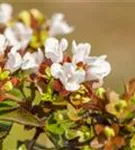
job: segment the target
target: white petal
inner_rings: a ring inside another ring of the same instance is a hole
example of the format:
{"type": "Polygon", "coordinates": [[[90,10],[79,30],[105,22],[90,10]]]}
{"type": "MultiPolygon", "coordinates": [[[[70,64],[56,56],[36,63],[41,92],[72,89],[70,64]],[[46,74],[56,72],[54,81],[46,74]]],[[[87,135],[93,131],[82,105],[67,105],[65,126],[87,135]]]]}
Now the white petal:
{"type": "Polygon", "coordinates": [[[62,66],[60,64],[56,63],[54,63],[53,65],[52,63],[51,69],[51,73],[53,77],[57,79],[60,78],[61,73],[63,73],[62,66]]]}
{"type": "Polygon", "coordinates": [[[41,49],[38,49],[38,51],[34,53],[35,60],[37,65],[40,65],[44,58],[44,55],[41,49]]]}
{"type": "Polygon", "coordinates": [[[7,41],[4,35],[0,34],[0,53],[4,53],[5,50],[7,46],[7,41]]]}
{"type": "Polygon", "coordinates": [[[74,79],[75,77],[75,82],[79,84],[85,81],[85,71],[83,70],[78,70],[75,72],[74,79]]]}
{"type": "Polygon", "coordinates": [[[77,45],[75,41],[72,42],[72,47],[73,59],[73,63],[77,64],[77,63],[81,62],[85,63],[85,61],[87,58],[89,56],[91,47],[89,43],[81,43],[77,45]]]}
{"type": "Polygon", "coordinates": [[[11,48],[10,52],[13,53],[11,52],[16,52],[20,50],[21,48],[19,44],[17,44],[11,48]]]}
{"type": "Polygon", "coordinates": [[[4,3],[0,5],[0,23],[7,23],[11,18],[13,10],[11,5],[9,4],[4,3]]]}
{"type": "Polygon", "coordinates": [[[8,59],[6,63],[5,68],[11,71],[12,72],[16,71],[17,70],[21,67],[22,62],[22,58],[20,54],[17,52],[12,52],[8,53],[8,59]]]}
{"type": "Polygon", "coordinates": [[[65,89],[68,91],[75,91],[79,89],[80,87],[80,85],[75,83],[71,83],[69,82],[65,85],[65,89]]]}
{"type": "Polygon", "coordinates": [[[76,66],[71,63],[64,63],[63,65],[63,69],[65,73],[65,75],[70,77],[72,75],[75,73],[76,66]]]}
{"type": "Polygon", "coordinates": [[[105,61],[104,60],[108,57],[106,55],[102,55],[98,57],[97,56],[93,56],[87,57],[86,61],[85,59],[86,64],[91,65],[92,63],[92,65],[98,61],[101,60],[105,61]]]}
{"type": "Polygon", "coordinates": [[[96,57],[89,59],[89,64],[90,66],[88,70],[87,71],[87,80],[91,80],[102,79],[108,75],[111,71],[111,67],[109,63],[105,60],[104,61],[105,57],[105,56],[103,57],[96,57]]]}
{"type": "Polygon", "coordinates": [[[14,34],[14,32],[13,32],[11,27],[9,27],[5,29],[4,34],[7,39],[8,40],[10,45],[12,46],[16,46],[14,45],[18,44],[18,42],[14,34]]]}
{"type": "Polygon", "coordinates": [[[80,87],[80,85],[83,81],[84,83],[85,77],[85,71],[83,70],[78,70],[73,72],[75,73],[70,75],[72,76],[68,76],[70,77],[66,80],[68,81],[64,83],[64,85],[66,89],[66,90],[71,91],[75,91],[79,89],[80,87]]]}
{"type": "Polygon", "coordinates": [[[45,43],[45,56],[50,59],[53,60],[51,61],[55,63],[62,62],[63,58],[63,51],[66,47],[67,45],[65,40],[62,41],[61,45],[60,45],[58,40],[55,38],[48,38],[45,43]]]}
{"type": "Polygon", "coordinates": [[[14,26],[6,28],[5,32],[4,33],[9,42],[9,43],[11,46],[15,46],[16,44],[20,45],[21,48],[24,49],[27,47],[31,39],[32,35],[32,29],[28,27],[27,27],[21,23],[19,22],[15,24],[14,25],[14,26]]]}
{"type": "Polygon", "coordinates": [[[52,62],[56,62],[58,58],[57,57],[57,52],[59,47],[59,43],[57,39],[55,38],[48,38],[45,43],[45,56],[48,58],[52,60],[52,62]]]}
{"type": "Polygon", "coordinates": [[[51,36],[55,36],[59,34],[69,34],[70,33],[74,30],[72,26],[71,28],[66,22],[64,19],[64,15],[60,13],[55,14],[53,15],[51,20],[49,20],[50,27],[49,34],[51,36]]]}
{"type": "Polygon", "coordinates": [[[60,42],[59,47],[59,48],[61,51],[65,51],[67,49],[68,45],[68,41],[67,40],[63,38],[60,42]]]}
{"type": "Polygon", "coordinates": [[[36,70],[39,66],[42,61],[43,61],[44,57],[43,53],[39,48],[38,51],[33,53],[28,52],[24,55],[23,59],[22,70],[34,69],[36,72],[36,70]]]}
{"type": "Polygon", "coordinates": [[[61,81],[64,85],[66,89],[66,90],[70,91],[74,91],[80,88],[80,85],[79,84],[83,82],[85,78],[85,71],[83,70],[76,70],[76,66],[74,64],[70,63],[64,63],[63,67],[64,77],[61,76],[60,81],[61,79],[61,81]]]}
{"type": "Polygon", "coordinates": [[[36,67],[35,59],[31,53],[29,52],[28,52],[24,55],[23,59],[22,68],[22,70],[26,70],[31,69],[36,67]]]}
{"type": "Polygon", "coordinates": [[[59,46],[59,41],[55,38],[51,37],[47,39],[44,46],[45,46],[46,50],[45,48],[45,53],[52,52],[56,51],[57,50],[59,46]]]}

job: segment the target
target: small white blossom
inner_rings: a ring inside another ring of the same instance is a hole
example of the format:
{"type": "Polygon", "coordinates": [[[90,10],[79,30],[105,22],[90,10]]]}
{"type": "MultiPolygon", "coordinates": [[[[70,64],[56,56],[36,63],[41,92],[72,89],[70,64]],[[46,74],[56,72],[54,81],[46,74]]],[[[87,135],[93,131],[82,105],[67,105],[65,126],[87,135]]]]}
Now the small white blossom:
{"type": "Polygon", "coordinates": [[[48,21],[50,28],[49,32],[49,36],[53,36],[67,34],[71,33],[74,29],[73,27],[69,26],[65,20],[64,19],[64,14],[60,13],[57,13],[53,15],[51,19],[51,20],[48,21]]]}
{"type": "Polygon", "coordinates": [[[40,49],[36,52],[32,53],[28,52],[24,55],[22,65],[21,69],[22,67],[22,70],[34,69],[37,69],[42,61],[43,61],[44,56],[41,50],[40,49]]]}
{"type": "Polygon", "coordinates": [[[16,71],[21,67],[22,63],[22,57],[19,52],[16,51],[18,51],[17,48],[18,47],[13,47],[9,53],[8,52],[8,57],[7,61],[5,65],[5,69],[7,69],[11,71],[11,72],[15,72],[16,71]]]}
{"type": "Polygon", "coordinates": [[[63,52],[67,49],[68,45],[68,43],[66,39],[62,39],[60,42],[55,38],[51,37],[47,39],[45,43],[45,56],[50,59],[52,59],[50,60],[54,63],[62,62],[63,60],[63,52]]]}
{"type": "Polygon", "coordinates": [[[89,56],[91,48],[91,45],[88,43],[79,43],[78,46],[74,40],[72,43],[72,47],[73,59],[73,63],[77,64],[77,63],[81,62],[85,63],[86,60],[89,56]]]}
{"type": "Polygon", "coordinates": [[[8,22],[11,18],[13,10],[11,5],[9,4],[4,3],[0,5],[0,23],[4,23],[4,24],[8,22]]]}
{"type": "Polygon", "coordinates": [[[10,45],[13,46],[19,45],[21,48],[21,49],[25,49],[28,45],[31,39],[32,35],[32,29],[28,27],[27,27],[23,24],[19,22],[10,27],[6,28],[5,32],[4,33],[9,42],[10,45]]]}
{"type": "Polygon", "coordinates": [[[87,62],[88,66],[89,66],[86,72],[86,80],[90,80],[88,81],[95,80],[103,80],[103,78],[107,76],[111,71],[111,67],[109,63],[105,60],[106,58],[106,57],[104,54],[103,56],[97,57],[89,57],[86,62],[87,62]]]}
{"type": "Polygon", "coordinates": [[[53,65],[52,63],[51,69],[51,73],[54,78],[59,79],[64,86],[67,91],[75,91],[79,89],[80,88],[80,84],[83,82],[84,82],[85,78],[85,71],[83,70],[77,70],[76,66],[71,63],[64,63],[63,65],[57,64],[59,63],[54,63],[53,65]]]}
{"type": "Polygon", "coordinates": [[[6,48],[8,43],[4,35],[0,34],[0,54],[3,54],[6,48]]]}
{"type": "Polygon", "coordinates": [[[11,71],[12,72],[14,72],[18,70],[18,69],[27,70],[32,69],[33,71],[37,71],[36,70],[39,66],[42,61],[43,61],[44,57],[43,53],[40,49],[37,51],[33,53],[27,52],[26,53],[23,57],[22,57],[18,51],[18,48],[20,47],[16,46],[15,47],[14,46],[8,54],[8,58],[7,61],[5,65],[5,69],[7,69],[11,71]]]}

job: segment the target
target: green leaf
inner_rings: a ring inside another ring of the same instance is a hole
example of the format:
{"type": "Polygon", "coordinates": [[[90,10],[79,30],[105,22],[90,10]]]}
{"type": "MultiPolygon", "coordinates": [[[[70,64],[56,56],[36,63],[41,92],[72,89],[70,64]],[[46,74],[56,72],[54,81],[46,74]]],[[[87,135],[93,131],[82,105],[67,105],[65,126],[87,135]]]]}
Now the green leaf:
{"type": "Polygon", "coordinates": [[[130,148],[132,148],[134,150],[135,148],[135,135],[133,135],[132,139],[130,141],[130,148]]]}
{"type": "Polygon", "coordinates": [[[59,111],[55,113],[55,114],[48,118],[48,120],[46,122],[46,126],[45,126],[47,130],[54,134],[61,135],[65,133],[65,131],[69,129],[69,128],[74,126],[74,122],[73,122],[67,118],[65,118],[66,116],[65,117],[63,113],[66,113],[63,111],[59,111]]]}
{"type": "Polygon", "coordinates": [[[46,125],[46,129],[54,134],[62,135],[63,134],[65,130],[64,129],[61,125],[56,123],[57,124],[48,124],[46,125]]]}
{"type": "Polygon", "coordinates": [[[69,102],[67,106],[68,112],[69,113],[67,113],[69,118],[74,121],[78,120],[79,118],[75,108],[74,108],[69,102]]]}
{"type": "Polygon", "coordinates": [[[6,110],[0,111],[0,120],[2,120],[14,122],[25,125],[29,125],[32,126],[37,127],[41,126],[41,124],[39,120],[29,112],[25,109],[23,108],[18,107],[20,108],[15,108],[11,110],[6,110]]]}
{"type": "Polygon", "coordinates": [[[12,110],[16,108],[18,108],[18,106],[20,105],[16,104],[17,103],[9,100],[4,100],[4,101],[0,103],[0,112],[7,110],[8,112],[8,110],[12,110]]]}
{"type": "Polygon", "coordinates": [[[3,121],[0,121],[0,140],[5,138],[8,134],[12,126],[12,123],[3,121]]]}
{"type": "Polygon", "coordinates": [[[72,129],[70,130],[66,130],[65,135],[66,139],[70,140],[76,138],[77,136],[76,131],[72,129]]]}

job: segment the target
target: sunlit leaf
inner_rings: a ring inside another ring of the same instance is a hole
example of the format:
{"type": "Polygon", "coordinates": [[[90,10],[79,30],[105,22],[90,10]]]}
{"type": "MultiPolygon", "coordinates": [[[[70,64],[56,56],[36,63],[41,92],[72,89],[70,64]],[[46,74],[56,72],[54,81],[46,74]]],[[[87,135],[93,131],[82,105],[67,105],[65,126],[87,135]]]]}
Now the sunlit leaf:
{"type": "Polygon", "coordinates": [[[68,115],[71,120],[75,121],[79,119],[79,116],[78,116],[76,111],[74,107],[70,104],[68,103],[67,107],[68,111],[68,115]]]}
{"type": "Polygon", "coordinates": [[[2,120],[14,122],[25,125],[28,125],[37,127],[41,126],[41,125],[38,119],[36,118],[29,112],[25,109],[23,108],[14,108],[16,109],[8,110],[0,111],[0,120],[2,120]]]}

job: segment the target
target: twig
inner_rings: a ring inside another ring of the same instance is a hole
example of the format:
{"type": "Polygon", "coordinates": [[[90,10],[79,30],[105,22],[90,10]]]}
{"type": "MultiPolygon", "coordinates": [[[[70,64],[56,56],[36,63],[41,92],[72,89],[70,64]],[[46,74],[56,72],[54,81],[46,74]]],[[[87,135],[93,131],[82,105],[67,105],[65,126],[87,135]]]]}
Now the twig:
{"type": "Polygon", "coordinates": [[[35,144],[39,136],[42,132],[42,129],[40,128],[36,128],[36,131],[33,137],[31,142],[30,143],[27,148],[29,150],[33,150],[35,144]]]}

